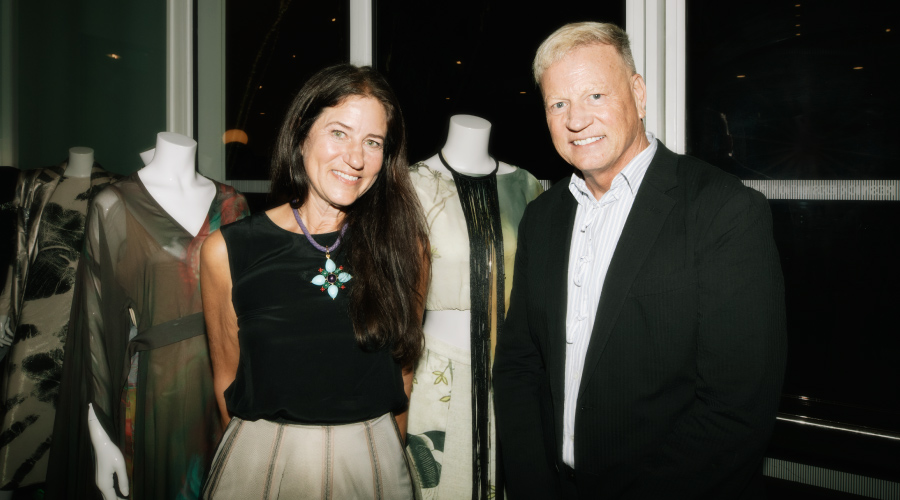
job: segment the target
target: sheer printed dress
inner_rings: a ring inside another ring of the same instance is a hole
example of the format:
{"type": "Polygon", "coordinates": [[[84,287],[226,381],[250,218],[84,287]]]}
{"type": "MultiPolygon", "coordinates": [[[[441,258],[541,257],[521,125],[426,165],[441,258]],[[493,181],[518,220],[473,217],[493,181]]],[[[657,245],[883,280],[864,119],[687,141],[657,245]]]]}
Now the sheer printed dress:
{"type": "MultiPolygon", "coordinates": [[[[426,349],[416,368],[410,403],[407,446],[424,499],[446,499],[471,498],[473,489],[472,414],[472,373],[470,352],[432,337],[426,329],[426,349]]],[[[426,215],[432,254],[432,277],[426,299],[426,310],[470,310],[470,252],[468,230],[455,182],[451,176],[431,169],[423,162],[410,166],[411,178],[426,215]]],[[[527,204],[543,191],[539,181],[523,169],[517,168],[512,172],[496,176],[503,245],[503,259],[507,277],[511,278],[516,249],[518,225],[527,204]]],[[[489,417],[490,476],[488,497],[492,498],[495,485],[494,468],[494,436],[492,411],[489,417]]],[[[512,286],[512,279],[505,279],[503,292],[507,305],[512,286]]],[[[493,302],[491,317],[496,317],[496,289],[492,289],[493,302]]],[[[495,345],[496,325],[491,323],[491,346],[495,345]]]]}
{"type": "Polygon", "coordinates": [[[119,177],[104,170],[95,162],[89,177],[66,177],[64,163],[57,166],[20,172],[12,205],[16,215],[16,256],[10,264],[6,287],[0,298],[0,314],[9,316],[14,339],[4,360],[0,388],[4,403],[0,433],[0,488],[11,490],[43,482],[46,474],[63,360],[63,351],[72,300],[76,269],[83,242],[85,220],[89,202],[94,194],[119,177]]]}
{"type": "Polygon", "coordinates": [[[85,254],[81,260],[66,349],[66,361],[60,409],[54,432],[55,447],[52,453],[49,498],[95,498],[93,462],[86,420],[87,404],[91,402],[102,426],[123,452],[129,473],[130,499],[197,499],[222,431],[214,391],[199,286],[199,259],[201,243],[215,230],[248,214],[246,199],[229,186],[216,183],[217,192],[198,236],[191,235],[155,201],[136,173],[98,194],[91,208],[86,230],[85,254]]]}

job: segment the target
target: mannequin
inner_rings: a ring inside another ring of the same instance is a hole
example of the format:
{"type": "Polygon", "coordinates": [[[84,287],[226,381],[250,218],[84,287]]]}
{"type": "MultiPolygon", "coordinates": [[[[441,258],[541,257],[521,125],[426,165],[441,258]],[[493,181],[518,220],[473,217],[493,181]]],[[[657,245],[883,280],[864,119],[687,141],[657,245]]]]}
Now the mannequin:
{"type": "MultiPolygon", "coordinates": [[[[169,132],[160,132],[157,137],[156,148],[151,160],[138,173],[147,190],[166,212],[192,234],[196,236],[204,222],[210,204],[216,193],[216,187],[211,180],[198,174],[194,166],[197,145],[196,141],[180,134],[169,132]]],[[[106,433],[95,413],[92,405],[88,403],[88,426],[96,457],[96,482],[105,500],[114,500],[116,496],[112,478],[117,475],[119,487],[123,495],[128,495],[128,482],[123,454],[106,433]]]]}
{"type": "Polygon", "coordinates": [[[44,482],[58,394],[59,369],[73,294],[75,270],[81,252],[87,208],[93,195],[118,177],[104,171],[95,163],[93,149],[85,147],[69,148],[68,160],[59,166],[20,172],[14,206],[17,211],[16,257],[11,264],[0,303],[0,359],[9,352],[9,359],[2,373],[2,398],[10,404],[2,416],[2,432],[12,437],[0,447],[0,486],[8,491],[44,482]]]}
{"type": "Polygon", "coordinates": [[[517,228],[526,204],[542,191],[538,181],[525,171],[491,157],[488,150],[491,123],[472,115],[456,115],[450,118],[447,140],[440,153],[411,167],[411,176],[426,213],[432,245],[432,281],[426,301],[425,323],[426,353],[417,370],[411,398],[408,446],[422,489],[433,498],[486,498],[489,494],[502,499],[502,487],[494,473],[492,412],[489,401],[489,375],[492,346],[500,329],[511,284],[504,279],[511,275],[517,228]],[[479,340],[473,349],[473,339],[479,340]]]}
{"type": "Polygon", "coordinates": [[[48,488],[47,498],[73,498],[88,495],[93,487],[82,479],[91,468],[93,480],[106,500],[117,498],[116,482],[120,493],[149,498],[196,497],[222,430],[215,403],[199,293],[199,248],[211,232],[248,214],[245,198],[231,188],[197,174],[195,166],[196,141],[180,134],[165,132],[158,133],[155,150],[148,165],[97,196],[88,223],[84,265],[79,271],[80,296],[73,307],[65,356],[75,369],[64,371],[60,406],[67,419],[57,419],[53,441],[63,443],[51,457],[51,471],[62,480],[48,488]],[[89,459],[91,447],[97,463],[89,459]]]}
{"type": "MultiPolygon", "coordinates": [[[[488,152],[488,144],[490,136],[491,123],[483,118],[471,115],[453,115],[450,120],[447,140],[441,151],[445,159],[457,172],[475,176],[489,174],[495,169],[495,162],[488,152]]],[[[470,310],[447,309],[426,311],[424,330],[438,339],[463,349],[469,350],[469,328],[471,317],[470,310]]],[[[432,170],[447,176],[451,175],[440,159],[439,154],[435,155],[422,162],[432,170]]],[[[504,162],[499,162],[497,175],[512,173],[516,168],[504,162]]]]}
{"type": "MultiPolygon", "coordinates": [[[[94,153],[93,149],[86,147],[71,147],[69,151],[68,161],[64,165],[64,176],[70,178],[85,178],[90,176],[94,161],[94,153]]],[[[6,353],[6,349],[13,341],[14,333],[10,326],[9,316],[0,308],[0,349],[0,360],[3,359],[6,353]]],[[[12,279],[11,274],[7,279],[12,279]]]]}

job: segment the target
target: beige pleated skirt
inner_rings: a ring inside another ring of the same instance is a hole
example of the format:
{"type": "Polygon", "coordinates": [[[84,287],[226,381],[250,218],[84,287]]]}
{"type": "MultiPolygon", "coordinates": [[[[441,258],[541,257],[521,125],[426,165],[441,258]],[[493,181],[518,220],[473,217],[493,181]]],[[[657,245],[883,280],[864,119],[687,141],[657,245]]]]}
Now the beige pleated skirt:
{"type": "Polygon", "coordinates": [[[375,419],[358,423],[328,426],[285,424],[261,420],[248,422],[234,417],[227,428],[214,458],[202,495],[206,499],[261,499],[414,499],[410,470],[397,427],[390,413],[375,419]]]}

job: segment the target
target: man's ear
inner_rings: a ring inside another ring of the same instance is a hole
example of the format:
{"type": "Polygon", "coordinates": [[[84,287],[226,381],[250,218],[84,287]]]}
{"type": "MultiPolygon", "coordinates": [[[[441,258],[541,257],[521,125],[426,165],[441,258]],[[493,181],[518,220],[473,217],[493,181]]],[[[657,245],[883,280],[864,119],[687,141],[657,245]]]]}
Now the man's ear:
{"type": "Polygon", "coordinates": [[[631,87],[635,100],[639,117],[644,118],[646,114],[646,103],[647,95],[645,83],[642,76],[636,72],[631,78],[631,87]]]}

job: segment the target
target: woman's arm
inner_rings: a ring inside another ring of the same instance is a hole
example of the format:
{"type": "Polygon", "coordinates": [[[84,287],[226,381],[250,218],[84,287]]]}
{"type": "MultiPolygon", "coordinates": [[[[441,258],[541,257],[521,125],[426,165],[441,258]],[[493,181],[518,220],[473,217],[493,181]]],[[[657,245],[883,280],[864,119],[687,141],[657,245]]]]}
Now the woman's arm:
{"type": "MultiPolygon", "coordinates": [[[[414,371],[414,367],[410,366],[403,369],[402,376],[403,374],[404,389],[408,399],[409,400],[411,394],[414,371]]],[[[407,410],[402,413],[395,415],[395,419],[399,429],[404,445],[406,441],[406,436],[408,416],[409,411],[407,406],[407,410]]]]}
{"type": "Polygon", "coordinates": [[[240,349],[238,341],[237,317],[232,302],[232,284],[226,244],[220,231],[216,231],[204,242],[201,251],[200,275],[204,317],[206,322],[209,347],[212,364],[214,388],[224,428],[230,420],[223,393],[234,381],[238,365],[240,349]]]}

